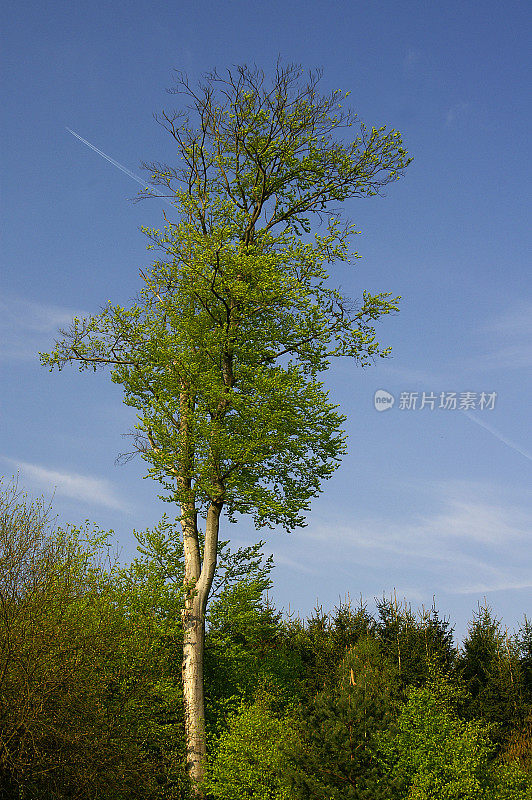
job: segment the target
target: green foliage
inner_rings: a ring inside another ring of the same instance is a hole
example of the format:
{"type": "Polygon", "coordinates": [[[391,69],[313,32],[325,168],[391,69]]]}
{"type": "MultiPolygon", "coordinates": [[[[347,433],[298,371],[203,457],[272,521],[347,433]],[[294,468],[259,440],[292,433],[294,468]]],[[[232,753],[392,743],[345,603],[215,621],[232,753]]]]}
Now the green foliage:
{"type": "Polygon", "coordinates": [[[514,720],[509,734],[504,744],[500,757],[503,762],[509,764],[515,762],[528,774],[532,775],[532,712],[530,712],[523,722],[520,724],[519,720],[514,720]]]}
{"type": "Polygon", "coordinates": [[[215,754],[210,761],[206,771],[205,786],[213,800],[292,800],[293,795],[286,777],[284,749],[295,745],[297,735],[295,723],[289,716],[279,718],[269,709],[267,701],[263,700],[248,707],[244,705],[230,716],[228,730],[221,735],[215,748],[215,754]]]}
{"type": "Polygon", "coordinates": [[[228,712],[235,710],[244,702],[251,703],[257,696],[266,693],[275,698],[272,708],[276,711],[282,711],[298,698],[299,684],[298,677],[302,670],[299,655],[290,648],[282,618],[269,604],[263,601],[264,582],[244,580],[226,590],[211,605],[208,617],[209,625],[207,633],[205,659],[205,675],[207,702],[207,721],[211,730],[218,733],[225,728],[228,712]]]}
{"type": "MultiPolygon", "coordinates": [[[[206,605],[216,567],[219,520],[223,509],[233,522],[237,514],[252,514],[256,527],[281,525],[288,531],[305,524],[305,513],[346,452],[343,419],[318,377],[334,357],[345,356],[364,366],[390,351],[376,342],[375,321],[398,310],[398,298],[364,291],[358,306],[329,285],[328,264],[349,260],[353,225],[342,226],[330,203],[374,195],[399,178],[410,162],[397,131],[359,125],[352,140],[356,115],[344,112],[337,92],[321,97],[316,90],[320,74],[311,74],[305,84],[300,68],[278,64],[270,88],[261,71],[241,65],[224,78],[213,72],[197,90],[181,78],[178,91],[189,99],[188,111],[160,119],[177,144],[180,166],[150,165],[152,185],[164,185],[173,197],[176,221],[166,219],[164,230],[144,229],[151,243],[165,254],[142,274],[144,284],[135,303],[128,308],[110,304],[99,314],[74,321],[53,352],[40,357],[51,369],[75,362],[81,368],[107,366],[114,382],[123,386],[124,403],[138,410],[134,446],[148,464],[147,475],[158,480],[164,488],[163,499],[180,504],[185,560],[184,647],[201,666],[206,605]],[[327,226],[308,240],[311,217],[327,220],[327,226]],[[204,554],[197,515],[206,517],[204,554]],[[341,131],[348,143],[336,138],[341,131]]],[[[203,698],[185,674],[191,775],[197,781],[204,749],[203,698]]],[[[178,608],[179,596],[170,597],[165,583],[141,573],[145,592],[163,608],[178,608]]],[[[165,532],[152,539],[149,545],[163,553],[165,532]]]]}
{"type": "Polygon", "coordinates": [[[128,309],[110,305],[100,314],[74,322],[52,354],[42,354],[42,362],[53,368],[75,361],[82,368],[108,365],[113,380],[123,386],[125,403],[139,410],[136,447],[148,464],[148,474],[162,482],[168,499],[202,511],[213,502],[222,503],[229,515],[252,513],[257,525],[283,525],[289,529],[304,523],[303,512],[337,466],[345,448],[341,416],[316,377],[334,356],[347,356],[364,365],[389,352],[376,341],[375,320],[397,310],[397,298],[364,292],[358,307],[329,285],[327,264],[349,260],[352,225],[342,228],[329,203],[373,194],[402,175],[409,162],[398,131],[358,126],[354,114],[343,112],[339,94],[318,95],[319,74],[311,74],[306,84],[298,67],[278,64],[270,90],[262,73],[244,66],[224,78],[212,73],[197,91],[182,79],[180,92],[190,100],[190,114],[163,115],[160,120],[176,141],[182,162],[178,167],[151,164],[152,185],[164,185],[174,197],[177,222],[167,220],[163,231],[146,229],[151,244],[165,253],[143,276],[144,284],[137,303],[128,309]],[[325,216],[328,228],[307,242],[300,238],[312,215],[325,216]],[[334,137],[337,132],[349,135],[353,127],[360,128],[355,139],[346,145],[334,137]]]}
{"type": "MultiPolygon", "coordinates": [[[[527,625],[513,638],[505,636],[489,609],[475,616],[461,655],[460,670],[454,668],[447,623],[441,623],[435,610],[415,618],[406,607],[381,606],[377,623],[362,605],[354,611],[346,602],[328,616],[318,607],[307,624],[283,618],[263,596],[270,586],[271,561],[260,556],[261,543],[232,552],[225,541],[218,546],[221,565],[208,617],[206,657],[207,716],[210,750],[206,784],[210,798],[297,800],[532,800],[532,717],[525,694],[511,694],[510,675],[520,687],[528,656],[527,625]]],[[[137,535],[140,555],[125,569],[109,561],[110,536],[90,527],[57,529],[42,502],[30,502],[13,486],[0,493],[0,796],[9,800],[127,800],[184,800],[189,797],[181,677],[183,547],[175,533],[176,524],[165,517],[155,529],[137,535]]]]}
{"type": "Polygon", "coordinates": [[[517,638],[509,636],[501,627],[500,621],[494,617],[490,608],[486,605],[479,607],[470,625],[457,665],[458,672],[468,687],[471,698],[468,704],[469,718],[482,717],[493,723],[492,736],[495,742],[500,745],[507,739],[509,730],[517,724],[522,724],[531,707],[526,695],[525,680],[520,661],[520,646],[517,638]]]}
{"type": "Polygon", "coordinates": [[[408,691],[408,699],[397,721],[395,737],[386,736],[381,739],[382,749],[390,768],[398,797],[413,800],[476,800],[483,797],[488,798],[486,779],[490,749],[488,733],[485,725],[475,722],[464,722],[459,719],[452,705],[455,694],[452,688],[444,678],[431,680],[425,687],[411,687],[408,691]]]}
{"type": "Polygon", "coordinates": [[[521,672],[523,679],[524,690],[528,703],[532,705],[532,623],[526,616],[517,636],[517,642],[521,672]]]}
{"type": "Polygon", "coordinates": [[[377,734],[392,724],[398,709],[397,684],[397,670],[384,654],[378,642],[371,636],[363,636],[343,659],[340,670],[341,677],[338,683],[323,690],[302,710],[303,726],[302,743],[291,749],[289,772],[298,797],[334,800],[389,800],[388,788],[377,750],[377,734]]]}
{"type": "Polygon", "coordinates": [[[498,765],[492,769],[489,796],[489,800],[532,800],[532,780],[529,772],[527,773],[522,767],[516,759],[505,764],[498,765]]]}
{"type": "Polygon", "coordinates": [[[129,310],[110,306],[97,316],[75,321],[66,340],[43,362],[55,366],[75,359],[83,366],[112,362],[112,379],[124,387],[125,402],[139,410],[137,446],[149,465],[148,474],[162,482],[170,499],[204,508],[215,498],[223,499],[228,515],[253,513],[257,525],[283,524],[287,529],[303,523],[301,512],[318,492],[321,481],[331,476],[345,448],[341,425],[343,421],[314,374],[326,367],[331,355],[342,354],[357,358],[376,354],[372,321],[396,309],[396,300],[366,295],[360,311],[350,313],[346,299],[324,286],[327,275],[321,261],[341,257],[334,242],[345,237],[333,226],[328,237],[317,236],[314,246],[288,241],[285,234],[243,247],[225,227],[213,234],[213,243],[193,230],[188,222],[170,225],[160,244],[170,253],[170,262],[156,262],[146,276],[139,302],[129,310]]]}
{"type": "Polygon", "coordinates": [[[221,74],[209,73],[201,87],[191,87],[184,75],[177,73],[175,93],[188,99],[187,111],[164,114],[158,120],[176,141],[183,161],[176,168],[156,163],[146,165],[152,174],[151,183],[173,194],[185,186],[195,215],[207,225],[212,211],[204,200],[205,193],[229,199],[241,213],[243,219],[239,237],[246,241],[259,219],[267,230],[281,224],[297,232],[309,230],[310,216],[327,212],[327,206],[350,198],[376,195],[385,185],[397,180],[410,163],[398,132],[381,127],[369,129],[357,123],[356,115],[344,108],[348,93],[337,91],[322,96],[319,91],[320,71],[310,72],[305,80],[301,66],[278,61],[273,79],[268,86],[262,70],[242,65],[221,74]],[[342,134],[347,143],[336,137],[342,134]],[[191,164],[200,166],[194,171],[191,164]]]}
{"type": "Polygon", "coordinates": [[[375,634],[375,621],[369,613],[362,600],[357,608],[353,609],[349,598],[334,609],[330,619],[330,630],[335,650],[340,658],[348,650],[358,643],[360,639],[366,636],[375,634]]]}
{"type": "MultiPolygon", "coordinates": [[[[188,781],[185,776],[185,735],[183,721],[183,699],[181,668],[183,636],[181,614],[185,592],[183,587],[184,571],[183,545],[176,530],[177,523],[164,516],[154,529],[136,533],[139,556],[116,576],[125,607],[132,618],[151,616],[153,623],[153,636],[150,659],[151,681],[144,698],[147,715],[146,723],[141,732],[144,751],[157,768],[160,796],[166,800],[188,796],[188,781]]],[[[209,619],[209,627],[215,630],[239,623],[227,598],[231,596],[246,596],[250,591],[255,605],[270,584],[271,558],[264,559],[261,552],[262,542],[232,551],[227,540],[218,543],[219,571],[212,588],[213,603],[209,619]]],[[[213,729],[224,728],[227,711],[227,684],[223,678],[225,666],[237,668],[235,653],[228,654],[221,642],[213,661],[212,655],[211,634],[208,633],[207,660],[207,715],[213,729]]],[[[247,653],[252,654],[255,665],[259,659],[249,647],[247,653]]],[[[240,693],[232,707],[238,706],[241,699],[240,693]]],[[[250,630],[254,630],[254,620],[250,620],[250,630]]],[[[251,613],[245,607],[241,614],[251,613]]]]}
{"type": "MultiPolygon", "coordinates": [[[[133,531],[138,543],[137,550],[139,554],[126,569],[120,570],[118,579],[123,591],[127,593],[131,613],[141,609],[153,611],[161,622],[175,627],[181,625],[180,615],[186,593],[183,583],[185,574],[184,551],[179,522],[170,520],[165,513],[160,521],[154,528],[141,532],[133,531]]],[[[273,566],[272,557],[264,558],[261,552],[264,543],[260,541],[250,546],[230,549],[228,539],[217,542],[218,569],[209,595],[213,600],[242,582],[253,586],[261,594],[271,586],[269,575],[273,566]]],[[[200,551],[203,552],[203,538],[200,534],[200,551]]]]}
{"type": "Polygon", "coordinates": [[[460,719],[456,709],[463,701],[463,691],[450,683],[448,679],[436,671],[425,687],[410,687],[407,700],[398,718],[394,733],[388,733],[380,737],[381,752],[390,770],[391,780],[397,798],[405,800],[497,800],[504,798],[520,800],[530,796],[532,785],[516,761],[502,766],[492,760],[493,748],[490,737],[490,726],[485,721],[460,719]]]}
{"type": "Polygon", "coordinates": [[[358,642],[360,638],[373,631],[376,625],[363,604],[354,610],[350,602],[341,603],[330,615],[324,613],[321,606],[317,606],[310,617],[304,622],[298,619],[291,619],[287,625],[287,635],[290,649],[299,656],[302,665],[301,672],[302,687],[306,698],[310,698],[326,686],[336,684],[338,676],[337,667],[347,650],[358,642]]]}
{"type": "Polygon", "coordinates": [[[414,614],[409,606],[385,598],[377,602],[378,618],[376,633],[385,651],[397,666],[403,687],[411,685],[419,686],[424,684],[435,666],[446,675],[454,667],[457,654],[453,639],[453,630],[446,619],[441,620],[434,606],[429,610],[423,609],[418,615],[414,614]]]}
{"type": "Polygon", "coordinates": [[[86,528],[55,528],[42,501],[30,501],[13,485],[1,488],[0,497],[0,780],[9,797],[33,800],[74,796],[81,799],[97,796],[114,799],[147,797],[154,786],[154,775],[145,759],[133,720],[141,721],[143,695],[148,685],[151,632],[149,619],[129,619],[114,585],[115,571],[103,569],[108,535],[86,528]]]}

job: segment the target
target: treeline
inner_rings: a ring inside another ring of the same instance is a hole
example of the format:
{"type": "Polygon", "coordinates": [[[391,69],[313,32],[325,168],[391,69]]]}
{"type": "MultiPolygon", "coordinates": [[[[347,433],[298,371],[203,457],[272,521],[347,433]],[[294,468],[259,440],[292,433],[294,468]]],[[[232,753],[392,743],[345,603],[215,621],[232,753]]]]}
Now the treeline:
{"type": "MultiPolygon", "coordinates": [[[[518,633],[508,634],[488,607],[478,607],[461,648],[455,646],[452,627],[434,608],[417,613],[387,597],[378,602],[376,615],[345,602],[328,615],[318,608],[307,621],[285,617],[266,600],[272,562],[261,558],[259,545],[233,551],[223,542],[220,548],[221,570],[210,601],[205,659],[209,756],[205,789],[208,797],[223,800],[343,800],[459,800],[532,798],[532,625],[525,619],[518,633]]],[[[44,503],[28,500],[13,484],[3,487],[0,500],[0,795],[4,800],[130,800],[176,800],[188,797],[181,678],[183,552],[178,528],[165,517],[155,529],[138,535],[139,555],[126,569],[113,560],[110,536],[88,526],[82,529],[57,527],[44,503]]]]}

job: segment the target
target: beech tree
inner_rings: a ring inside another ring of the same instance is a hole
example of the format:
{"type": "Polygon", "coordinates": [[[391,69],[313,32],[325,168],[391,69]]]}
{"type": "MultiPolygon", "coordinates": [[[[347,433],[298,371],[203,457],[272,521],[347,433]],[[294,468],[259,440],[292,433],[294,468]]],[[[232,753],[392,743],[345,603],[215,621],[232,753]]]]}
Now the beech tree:
{"type": "Polygon", "coordinates": [[[318,378],[334,356],[347,356],[364,365],[389,352],[376,341],[375,320],[397,310],[398,297],[367,292],[355,304],[329,285],[328,264],[350,260],[353,225],[342,224],[333,203],[377,194],[388,184],[400,178],[409,162],[399,132],[384,127],[367,129],[343,104],[345,94],[318,94],[319,71],[305,78],[299,66],[278,64],[271,84],[259,69],[240,66],[222,75],[211,72],[197,90],[180,74],[175,89],[189,104],[184,111],[163,114],[157,119],[176,141],[179,165],[149,164],[151,184],[141,196],[164,195],[172,199],[175,220],[166,216],[163,230],[145,229],[151,248],[161,249],[164,256],[141,274],[143,283],[138,299],[129,309],[110,304],[98,315],[74,321],[52,353],[41,358],[52,369],[73,362],[84,368],[110,367],[112,380],[124,386],[124,402],[138,410],[134,447],[148,463],[148,474],[162,482],[165,499],[179,505],[185,560],[183,675],[188,770],[199,795],[205,754],[203,663],[206,606],[215,573],[221,512],[234,521],[237,514],[252,514],[257,526],[303,526],[310,501],[337,466],[345,448],[343,420],[318,378]],[[313,220],[322,226],[311,236],[313,220]]]}

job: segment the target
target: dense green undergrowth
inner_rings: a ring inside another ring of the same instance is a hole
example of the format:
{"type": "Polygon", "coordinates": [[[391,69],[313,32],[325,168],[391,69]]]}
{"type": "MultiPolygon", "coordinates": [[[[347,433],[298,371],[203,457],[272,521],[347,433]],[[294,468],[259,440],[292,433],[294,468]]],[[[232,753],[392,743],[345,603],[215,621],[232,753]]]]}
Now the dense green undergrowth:
{"type": "MultiPolygon", "coordinates": [[[[220,546],[220,577],[210,601],[206,650],[206,686],[209,751],[204,792],[214,800],[307,800],[515,800],[532,797],[532,627],[526,619],[516,633],[508,634],[488,606],[478,607],[461,647],[455,646],[452,627],[434,608],[415,613],[405,604],[383,597],[375,614],[346,602],[327,615],[319,608],[306,620],[284,617],[267,599],[272,563],[261,558],[259,545],[231,552],[226,542],[220,546]]],[[[109,557],[111,540],[94,527],[57,529],[42,503],[29,501],[12,486],[5,486],[0,496],[0,799],[6,800],[126,800],[175,800],[187,798],[181,679],[182,551],[176,526],[165,517],[156,529],[138,535],[139,556],[125,569],[109,557]]]]}

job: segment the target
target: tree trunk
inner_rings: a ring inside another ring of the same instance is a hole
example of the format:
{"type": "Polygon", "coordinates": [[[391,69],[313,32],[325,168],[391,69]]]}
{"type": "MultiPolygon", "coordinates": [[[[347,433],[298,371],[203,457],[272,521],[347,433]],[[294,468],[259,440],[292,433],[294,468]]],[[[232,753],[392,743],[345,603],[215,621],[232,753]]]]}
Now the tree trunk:
{"type": "MultiPolygon", "coordinates": [[[[183,614],[184,637],[182,671],[184,698],[184,715],[185,723],[187,772],[193,784],[197,787],[203,776],[203,764],[206,754],[204,712],[203,663],[205,629],[204,614],[201,610],[202,603],[200,596],[196,595],[187,600],[183,614]]],[[[196,792],[200,794],[197,788],[196,792]]]]}
{"type": "Polygon", "coordinates": [[[204,762],[206,754],[204,684],[203,673],[205,634],[205,615],[207,602],[216,568],[219,521],[222,506],[220,502],[211,504],[207,514],[203,563],[200,572],[200,550],[195,515],[183,515],[183,525],[185,568],[185,581],[188,591],[182,616],[184,634],[182,672],[184,699],[184,710],[187,756],[187,772],[191,780],[194,792],[198,798],[204,797],[200,786],[204,772],[204,762]]]}

